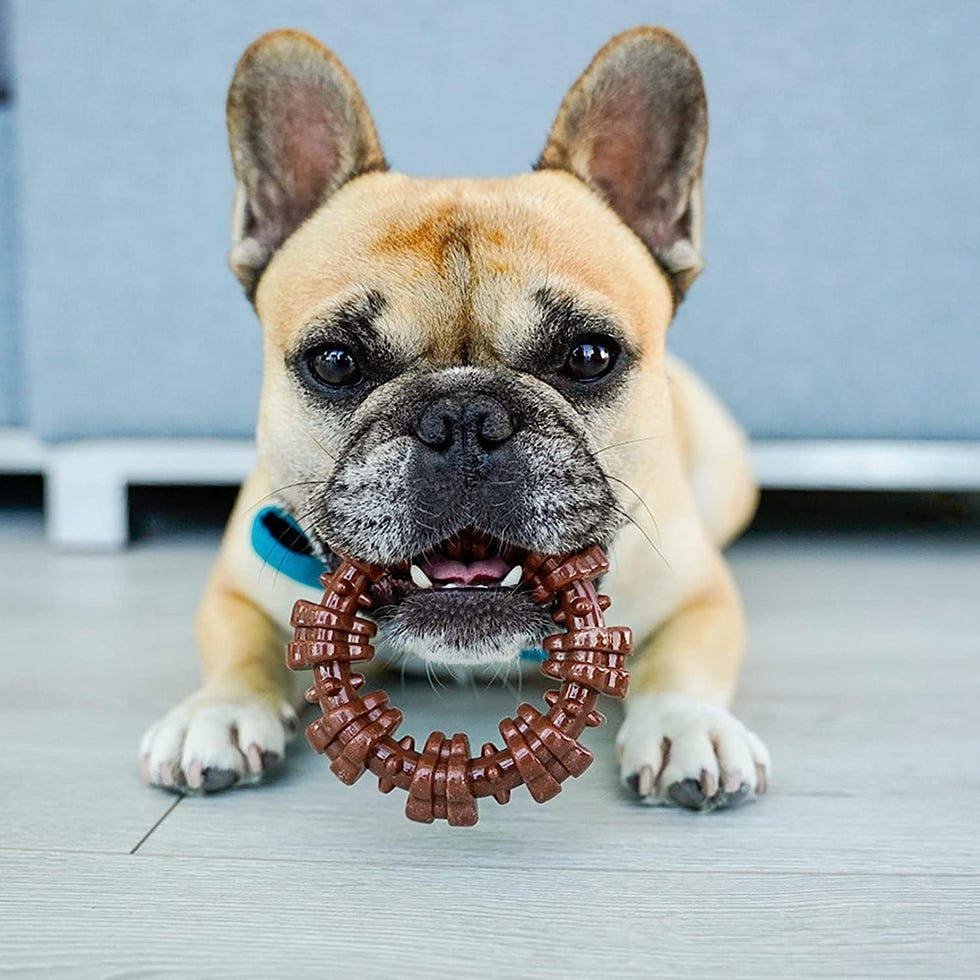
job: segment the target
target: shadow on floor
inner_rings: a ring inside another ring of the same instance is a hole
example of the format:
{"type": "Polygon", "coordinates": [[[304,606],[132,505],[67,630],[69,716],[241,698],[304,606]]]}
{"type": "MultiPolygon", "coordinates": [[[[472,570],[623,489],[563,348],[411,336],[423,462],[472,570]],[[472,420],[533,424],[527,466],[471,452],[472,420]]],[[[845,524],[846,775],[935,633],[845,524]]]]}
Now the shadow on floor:
{"type": "Polygon", "coordinates": [[[980,493],[961,493],[870,491],[836,491],[770,490],[763,493],[758,512],[748,533],[749,537],[797,532],[838,533],[881,533],[923,531],[980,537],[980,493]]]}

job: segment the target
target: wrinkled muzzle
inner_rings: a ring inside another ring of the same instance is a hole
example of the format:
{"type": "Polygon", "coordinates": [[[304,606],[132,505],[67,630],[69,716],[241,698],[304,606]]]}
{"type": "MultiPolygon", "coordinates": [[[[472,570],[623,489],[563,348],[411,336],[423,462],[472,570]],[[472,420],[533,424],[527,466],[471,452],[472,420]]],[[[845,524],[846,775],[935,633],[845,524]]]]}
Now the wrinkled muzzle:
{"type": "Polygon", "coordinates": [[[523,646],[537,641],[551,626],[546,612],[534,605],[521,587],[521,564],[526,553],[565,554],[610,541],[622,517],[598,461],[589,449],[582,419],[559,396],[550,397],[509,371],[462,368],[429,373],[401,384],[397,395],[380,404],[364,403],[337,466],[312,503],[312,532],[329,549],[390,567],[388,576],[376,589],[377,613],[389,637],[428,659],[455,662],[510,658],[523,646]]]}

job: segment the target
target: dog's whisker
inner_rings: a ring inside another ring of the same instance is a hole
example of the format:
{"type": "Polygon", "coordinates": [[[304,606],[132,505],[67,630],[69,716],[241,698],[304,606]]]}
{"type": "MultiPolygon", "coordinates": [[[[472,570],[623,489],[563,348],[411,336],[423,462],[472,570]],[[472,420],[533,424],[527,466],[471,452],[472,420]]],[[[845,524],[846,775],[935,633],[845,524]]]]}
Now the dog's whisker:
{"type": "MultiPolygon", "coordinates": [[[[606,480],[616,483],[622,486],[632,494],[644,509],[653,524],[658,540],[662,546],[662,534],[657,519],[641,494],[626,481],[607,472],[597,457],[597,453],[592,451],[586,446],[581,446],[582,450],[586,453],[603,475],[606,480]]],[[[649,439],[657,439],[662,437],[656,436],[649,439]]],[[[655,549],[662,556],[659,549],[655,549]]],[[[637,527],[641,526],[634,521],[637,527]]]]}
{"type": "Polygon", "coordinates": [[[443,691],[447,690],[446,685],[442,682],[437,673],[434,669],[430,661],[426,660],[426,672],[430,687],[440,700],[444,699],[443,691]]]}
{"type": "Polygon", "coordinates": [[[285,485],[268,493],[262,497],[256,502],[244,510],[237,518],[241,521],[250,517],[265,503],[272,498],[275,497],[288,490],[300,487],[313,486],[325,486],[325,481],[315,480],[317,481],[302,481],[285,485]]]}
{"type": "Polygon", "coordinates": [[[270,560],[272,555],[276,548],[277,542],[273,540],[264,554],[256,575],[256,584],[260,586],[266,568],[271,564],[270,560]]]}
{"type": "MultiPolygon", "coordinates": [[[[279,542],[273,540],[265,553],[262,557],[262,561],[256,575],[256,580],[257,584],[261,584],[266,568],[271,566],[270,559],[279,542]]],[[[282,567],[288,555],[288,550],[284,549],[284,553],[280,557],[279,561],[274,572],[272,582],[273,588],[277,583],[282,567]]],[[[305,536],[308,533],[302,527],[302,518],[294,518],[305,536]]]]}
{"type": "Polygon", "coordinates": [[[501,684],[505,690],[510,690],[507,683],[510,679],[510,660],[501,660],[493,674],[493,680],[494,684],[501,684]]]}
{"type": "Polygon", "coordinates": [[[500,672],[502,664],[498,664],[494,670],[489,675],[484,686],[484,690],[489,690],[489,688],[495,684],[500,672]]]}
{"type": "Polygon", "coordinates": [[[324,447],[320,441],[308,429],[305,434],[312,440],[323,453],[335,463],[339,465],[339,459],[324,447]]]}
{"type": "Polygon", "coordinates": [[[615,510],[628,521],[636,527],[645,539],[652,549],[658,556],[667,568],[671,568],[670,563],[660,548],[654,542],[646,531],[633,516],[623,509],[613,504],[614,511],[615,510]]]}
{"type": "Polygon", "coordinates": [[[667,437],[663,435],[658,435],[626,440],[611,444],[594,451],[595,455],[615,449],[646,442],[661,442],[665,441],[667,437]]]}
{"type": "Polygon", "coordinates": [[[634,496],[644,509],[646,513],[649,517],[657,533],[658,540],[662,545],[662,535],[657,521],[652,511],[644,499],[632,486],[622,479],[606,474],[606,478],[623,486],[634,496]]]}
{"type": "MultiPolygon", "coordinates": [[[[277,584],[284,564],[290,553],[289,549],[284,547],[283,552],[276,567],[272,582],[273,588],[277,584]]],[[[316,511],[312,510],[298,517],[294,517],[296,524],[300,527],[300,531],[308,542],[310,539],[310,533],[303,526],[303,522],[316,511]]],[[[263,566],[267,564],[270,551],[266,556],[263,566]]],[[[275,548],[275,541],[271,547],[275,548]]],[[[262,568],[259,573],[261,576],[262,568]]]]}

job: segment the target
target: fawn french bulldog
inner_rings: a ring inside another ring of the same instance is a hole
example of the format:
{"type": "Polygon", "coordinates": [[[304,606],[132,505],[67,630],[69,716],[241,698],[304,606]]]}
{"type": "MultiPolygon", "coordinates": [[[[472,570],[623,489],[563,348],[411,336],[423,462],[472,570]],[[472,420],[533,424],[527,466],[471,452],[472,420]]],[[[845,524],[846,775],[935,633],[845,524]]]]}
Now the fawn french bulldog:
{"type": "Polygon", "coordinates": [[[306,34],[281,30],[261,37],[242,55],[231,84],[226,111],[237,187],[230,263],[264,326],[265,364],[254,471],[242,487],[197,619],[205,685],[151,728],[140,746],[146,781],[184,792],[213,791],[256,781],[283,756],[297,702],[282,651],[295,598],[319,598],[318,576],[342,551],[391,568],[373,597],[384,652],[460,673],[512,662],[553,628],[522,587],[521,559],[529,550],[563,555],[595,542],[610,550],[614,564],[602,587],[614,599],[615,619],[635,629],[632,688],[617,742],[622,781],[642,801],[709,810],[765,792],[769,758],[763,743],[727,710],[745,640],[739,597],[720,550],[750,520],[757,497],[742,432],[697,377],[665,352],[665,336],[678,304],[700,271],[701,172],[707,132],[706,99],[698,66],[686,47],[666,30],[640,27],[611,39],[565,97],[534,172],[502,180],[416,179],[389,171],[371,118],[354,79],[328,50],[306,34]]]}

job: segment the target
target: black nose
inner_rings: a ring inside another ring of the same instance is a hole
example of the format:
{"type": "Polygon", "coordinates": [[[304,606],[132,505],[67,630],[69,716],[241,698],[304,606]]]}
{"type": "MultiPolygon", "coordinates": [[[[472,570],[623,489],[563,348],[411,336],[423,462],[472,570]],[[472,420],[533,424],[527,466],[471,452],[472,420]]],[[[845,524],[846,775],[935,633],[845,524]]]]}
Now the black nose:
{"type": "Polygon", "coordinates": [[[415,431],[418,438],[427,446],[441,452],[457,449],[492,451],[510,440],[514,433],[514,421],[504,405],[496,399],[487,395],[465,396],[450,395],[440,397],[431,402],[423,411],[416,422],[415,431]]]}

